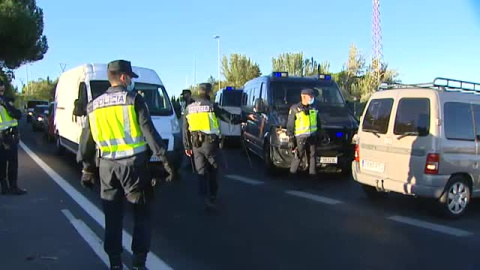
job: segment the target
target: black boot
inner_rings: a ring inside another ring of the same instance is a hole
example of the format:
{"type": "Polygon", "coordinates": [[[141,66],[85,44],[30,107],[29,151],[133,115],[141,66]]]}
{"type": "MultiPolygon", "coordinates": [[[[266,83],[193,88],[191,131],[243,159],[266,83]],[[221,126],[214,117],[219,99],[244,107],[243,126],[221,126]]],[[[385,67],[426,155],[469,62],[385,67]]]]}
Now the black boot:
{"type": "Polygon", "coordinates": [[[4,195],[8,193],[9,191],[8,185],[6,180],[4,179],[5,180],[0,180],[1,194],[4,195]]]}
{"type": "Polygon", "coordinates": [[[142,253],[138,253],[133,255],[132,268],[134,270],[146,270],[146,260],[147,254],[142,253]]]}
{"type": "Polygon", "coordinates": [[[109,256],[110,265],[110,269],[113,270],[122,270],[123,268],[122,260],[120,255],[116,255],[114,256],[109,256]]]}
{"type": "Polygon", "coordinates": [[[9,193],[9,194],[14,195],[23,195],[27,193],[28,192],[24,189],[22,189],[18,188],[17,184],[17,180],[15,179],[16,180],[9,179],[10,188],[9,193]]]}

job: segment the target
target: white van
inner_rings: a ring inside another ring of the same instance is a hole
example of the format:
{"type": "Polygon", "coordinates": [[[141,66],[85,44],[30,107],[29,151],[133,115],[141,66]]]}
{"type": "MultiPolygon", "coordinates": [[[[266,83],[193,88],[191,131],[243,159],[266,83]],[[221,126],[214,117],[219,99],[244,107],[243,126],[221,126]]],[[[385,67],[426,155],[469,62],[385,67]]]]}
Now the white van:
{"type": "MultiPolygon", "coordinates": [[[[55,113],[56,141],[57,150],[61,152],[66,149],[73,153],[77,153],[80,136],[82,131],[82,127],[86,119],[85,117],[78,117],[73,114],[76,100],[85,108],[87,103],[104,93],[110,86],[107,76],[107,64],[86,64],[67,71],[60,76],[57,86],[55,95],[56,109],[55,113]]],[[[133,71],[140,77],[132,80],[135,82],[135,90],[144,97],[150,112],[155,127],[160,134],[166,146],[168,146],[167,153],[173,165],[177,169],[179,164],[181,155],[181,138],[180,127],[174,112],[173,107],[163,84],[161,80],[155,71],[150,69],[138,67],[132,67],[133,71]]]]}
{"type": "MultiPolygon", "coordinates": [[[[233,87],[228,86],[220,90],[216,94],[215,99],[215,103],[221,108],[227,111],[232,114],[239,115],[241,114],[242,108],[241,110],[243,95],[243,89],[236,89],[233,87]]],[[[219,121],[220,130],[221,136],[220,143],[220,147],[223,148],[225,140],[234,139],[240,140],[241,132],[241,124],[234,125],[223,121],[219,121]]]]}
{"type": "Polygon", "coordinates": [[[480,84],[437,77],[431,85],[398,85],[392,88],[374,93],[370,99],[361,118],[361,122],[356,139],[356,147],[355,160],[352,164],[353,178],[362,185],[368,197],[378,197],[381,193],[389,191],[421,197],[433,198],[437,200],[443,213],[450,217],[458,217],[465,213],[471,198],[480,196],[480,94],[480,84]]]}

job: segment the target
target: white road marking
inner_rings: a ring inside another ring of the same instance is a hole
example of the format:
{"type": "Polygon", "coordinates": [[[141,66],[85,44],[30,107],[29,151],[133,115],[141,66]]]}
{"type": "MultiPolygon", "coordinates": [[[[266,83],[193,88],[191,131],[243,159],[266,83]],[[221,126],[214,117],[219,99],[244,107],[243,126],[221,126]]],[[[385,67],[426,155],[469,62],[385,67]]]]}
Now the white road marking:
{"type": "MultiPolygon", "coordinates": [[[[50,167],[22,142],[19,143],[21,147],[50,177],[53,180],[82,208],[103,228],[105,229],[104,219],[105,221],[104,215],[100,209],[92,203],[72,186],[56,172],[50,167]]],[[[152,252],[150,252],[147,257],[147,261],[146,264],[149,269],[173,269],[157,256],[152,252]]],[[[130,246],[132,241],[132,236],[127,232],[123,229],[123,240],[122,242],[123,246],[128,252],[132,253],[130,246]]]]}
{"type": "Polygon", "coordinates": [[[241,176],[237,175],[226,175],[225,177],[248,184],[253,185],[260,185],[264,184],[264,182],[256,180],[241,176]]]}
{"type": "MultiPolygon", "coordinates": [[[[67,209],[63,209],[62,212],[67,218],[72,225],[80,235],[87,243],[107,267],[109,267],[109,260],[108,255],[104,252],[103,247],[103,242],[81,219],[76,219],[71,212],[67,209]]],[[[124,270],[129,268],[124,265],[124,270]]]]}
{"type": "Polygon", "coordinates": [[[344,203],[341,201],[322,196],[309,193],[300,191],[290,190],[288,190],[284,193],[291,195],[303,198],[312,200],[318,202],[331,205],[334,205],[344,203]]]}
{"type": "Polygon", "coordinates": [[[473,235],[473,233],[463,230],[454,228],[447,226],[423,221],[416,219],[411,218],[402,216],[392,216],[388,218],[388,219],[402,223],[422,228],[450,235],[458,237],[465,237],[473,235]]]}

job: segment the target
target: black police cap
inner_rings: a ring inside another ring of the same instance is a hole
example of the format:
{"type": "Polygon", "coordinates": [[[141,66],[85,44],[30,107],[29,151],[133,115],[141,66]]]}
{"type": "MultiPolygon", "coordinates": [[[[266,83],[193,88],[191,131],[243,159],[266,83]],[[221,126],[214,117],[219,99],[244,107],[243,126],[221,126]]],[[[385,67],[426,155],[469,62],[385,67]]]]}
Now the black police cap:
{"type": "Polygon", "coordinates": [[[303,95],[312,95],[312,97],[314,93],[312,89],[308,88],[306,88],[302,90],[301,93],[303,95]]]}
{"type": "Polygon", "coordinates": [[[117,60],[110,62],[108,65],[108,71],[116,72],[121,73],[125,73],[129,75],[133,78],[138,78],[139,76],[133,72],[130,62],[125,60],[117,60]]]}
{"type": "Polygon", "coordinates": [[[187,94],[185,93],[191,94],[191,90],[189,89],[186,89],[182,90],[182,95],[187,94]]]}

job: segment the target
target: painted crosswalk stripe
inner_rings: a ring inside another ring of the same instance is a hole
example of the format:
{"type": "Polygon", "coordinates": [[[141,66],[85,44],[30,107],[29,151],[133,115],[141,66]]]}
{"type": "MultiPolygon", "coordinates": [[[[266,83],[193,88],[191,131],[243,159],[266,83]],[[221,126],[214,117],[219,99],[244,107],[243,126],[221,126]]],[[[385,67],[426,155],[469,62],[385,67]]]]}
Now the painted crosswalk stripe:
{"type": "Polygon", "coordinates": [[[341,201],[322,196],[305,192],[301,191],[292,190],[288,190],[284,192],[290,195],[315,201],[318,202],[331,205],[334,205],[344,203],[341,201]]]}
{"type": "MultiPolygon", "coordinates": [[[[109,267],[109,260],[108,255],[104,252],[103,247],[103,241],[85,224],[82,220],[75,218],[71,212],[67,209],[63,209],[62,212],[66,217],[79,234],[84,240],[92,249],[107,267],[109,267]]],[[[124,265],[124,270],[129,268],[124,265]]]]}
{"type": "Polygon", "coordinates": [[[245,177],[237,175],[226,175],[225,177],[230,179],[242,182],[247,184],[254,185],[261,185],[265,183],[261,181],[260,181],[245,177]]]}
{"type": "Polygon", "coordinates": [[[443,225],[433,223],[420,220],[402,216],[392,216],[387,219],[389,219],[398,222],[418,227],[434,231],[441,233],[450,235],[458,237],[465,237],[473,235],[473,233],[463,230],[443,225]]]}
{"type": "MultiPolygon", "coordinates": [[[[41,168],[49,175],[51,179],[55,182],[88,214],[103,228],[105,228],[104,215],[102,211],[97,206],[92,203],[49,166],[41,159],[28,147],[24,143],[20,141],[20,146],[37,164],[41,168]]],[[[166,270],[173,269],[151,251],[148,255],[146,264],[149,269],[158,269],[166,270]]],[[[132,253],[131,247],[132,237],[127,231],[123,230],[122,239],[123,239],[122,243],[124,248],[130,253],[132,253]]]]}

